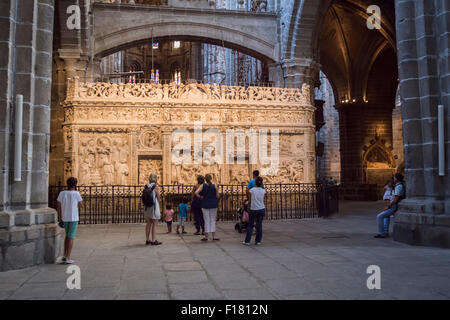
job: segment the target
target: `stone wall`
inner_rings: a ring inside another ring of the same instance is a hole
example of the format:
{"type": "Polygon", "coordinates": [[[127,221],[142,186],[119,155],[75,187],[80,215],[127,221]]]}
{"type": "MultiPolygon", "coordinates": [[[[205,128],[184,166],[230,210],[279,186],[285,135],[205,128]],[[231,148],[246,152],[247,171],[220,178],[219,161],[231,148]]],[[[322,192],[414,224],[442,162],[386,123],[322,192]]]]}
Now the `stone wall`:
{"type": "Polygon", "coordinates": [[[449,111],[450,101],[450,67],[449,50],[450,36],[449,32],[450,12],[450,1],[434,0],[396,0],[397,38],[403,129],[407,199],[403,200],[395,219],[394,232],[394,240],[411,244],[450,247],[450,115],[449,111]],[[443,176],[439,175],[438,138],[438,105],[443,105],[445,109],[445,171],[443,176]]]}
{"type": "Polygon", "coordinates": [[[50,263],[54,261],[59,252],[59,230],[55,223],[55,211],[48,208],[48,157],[49,141],[51,72],[52,66],[53,0],[5,0],[0,3],[0,49],[2,53],[0,61],[0,76],[2,80],[0,90],[0,148],[1,152],[0,165],[2,169],[0,173],[0,270],[17,269],[44,262],[50,263]],[[14,181],[14,141],[16,132],[14,132],[16,106],[15,99],[17,94],[23,94],[22,168],[20,181],[14,181]]]}

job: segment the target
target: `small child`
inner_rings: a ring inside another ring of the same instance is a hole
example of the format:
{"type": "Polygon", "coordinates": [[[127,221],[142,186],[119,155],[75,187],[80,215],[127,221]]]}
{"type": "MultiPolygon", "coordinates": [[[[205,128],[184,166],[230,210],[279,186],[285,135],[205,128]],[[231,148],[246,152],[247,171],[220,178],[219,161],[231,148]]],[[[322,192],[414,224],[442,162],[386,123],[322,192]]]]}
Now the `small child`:
{"type": "Polygon", "coordinates": [[[186,203],[188,202],[187,198],[183,198],[182,202],[178,207],[178,215],[179,219],[177,227],[177,234],[180,234],[179,229],[180,225],[182,228],[182,234],[186,234],[188,232],[185,232],[185,227],[187,216],[187,212],[189,208],[188,204],[186,203]]]}
{"type": "Polygon", "coordinates": [[[165,220],[167,224],[168,230],[167,234],[171,233],[172,231],[172,223],[173,219],[174,211],[172,208],[172,206],[168,204],[167,206],[166,204],[165,219],[165,220]]]}
{"type": "Polygon", "coordinates": [[[390,180],[391,181],[387,181],[384,188],[385,191],[383,197],[383,201],[384,201],[389,205],[391,201],[391,198],[393,186],[393,182],[390,180]]]}

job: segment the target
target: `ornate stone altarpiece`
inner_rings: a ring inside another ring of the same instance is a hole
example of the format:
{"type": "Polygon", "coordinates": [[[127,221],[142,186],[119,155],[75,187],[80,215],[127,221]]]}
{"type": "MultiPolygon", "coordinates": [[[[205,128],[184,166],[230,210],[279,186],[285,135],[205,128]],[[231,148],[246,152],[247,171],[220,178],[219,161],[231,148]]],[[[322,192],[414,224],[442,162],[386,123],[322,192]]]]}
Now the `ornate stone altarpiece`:
{"type": "Polygon", "coordinates": [[[222,184],[242,184],[249,180],[254,169],[261,168],[259,164],[249,164],[249,150],[242,164],[188,164],[176,165],[171,163],[171,151],[174,145],[171,136],[174,129],[187,129],[193,138],[194,122],[201,121],[203,131],[213,127],[222,133],[224,147],[226,129],[265,129],[269,131],[268,146],[270,151],[270,130],[279,129],[279,169],[275,175],[263,177],[267,183],[288,183],[315,182],[315,133],[313,121],[314,109],[312,105],[309,86],[305,85],[300,89],[224,86],[192,83],[187,85],[167,84],[163,85],[137,84],[82,83],[76,78],[68,84],[67,98],[63,104],[65,112],[63,125],[64,139],[65,180],[70,175],[77,176],[81,185],[134,185],[144,183],[151,172],[157,173],[164,184],[193,184],[197,174],[212,173],[215,182],[222,184]]]}

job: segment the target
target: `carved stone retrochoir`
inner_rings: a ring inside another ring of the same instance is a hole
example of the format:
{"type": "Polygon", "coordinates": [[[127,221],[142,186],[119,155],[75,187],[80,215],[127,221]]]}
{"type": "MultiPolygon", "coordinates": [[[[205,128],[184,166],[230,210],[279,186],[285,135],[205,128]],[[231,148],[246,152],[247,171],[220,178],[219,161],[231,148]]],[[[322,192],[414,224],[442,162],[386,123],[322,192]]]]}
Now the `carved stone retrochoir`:
{"type": "Polygon", "coordinates": [[[265,183],[292,183],[315,182],[315,135],[313,119],[314,114],[309,87],[304,85],[303,90],[265,87],[233,87],[193,83],[185,85],[169,84],[163,85],[137,84],[81,83],[76,77],[68,87],[67,99],[64,103],[64,156],[65,178],[72,175],[77,176],[81,185],[133,185],[146,183],[151,172],[159,174],[161,184],[193,184],[197,175],[210,173],[215,183],[226,184],[242,184],[248,181],[254,169],[260,169],[262,165],[250,163],[247,149],[244,163],[211,164],[172,164],[171,153],[175,142],[170,138],[175,129],[186,129],[193,136],[194,122],[202,121],[202,130],[213,128],[218,130],[225,136],[227,129],[244,130],[252,129],[279,130],[279,167],[275,174],[263,176],[265,183]]]}

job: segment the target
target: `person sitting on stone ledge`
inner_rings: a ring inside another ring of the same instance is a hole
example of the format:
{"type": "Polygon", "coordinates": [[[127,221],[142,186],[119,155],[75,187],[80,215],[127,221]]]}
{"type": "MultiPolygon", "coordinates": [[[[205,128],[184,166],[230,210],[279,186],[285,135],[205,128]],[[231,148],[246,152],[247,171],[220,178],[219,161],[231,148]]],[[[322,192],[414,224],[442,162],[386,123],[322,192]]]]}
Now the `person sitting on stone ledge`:
{"type": "Polygon", "coordinates": [[[391,198],[390,204],[386,207],[384,211],[377,215],[378,234],[373,237],[378,238],[385,238],[389,236],[389,232],[390,216],[394,215],[398,208],[398,203],[405,198],[405,188],[403,182],[404,179],[402,174],[396,173],[394,177],[394,186],[391,198]]]}

